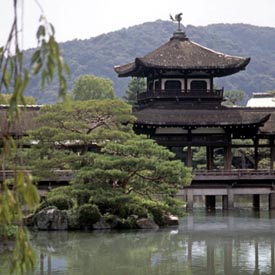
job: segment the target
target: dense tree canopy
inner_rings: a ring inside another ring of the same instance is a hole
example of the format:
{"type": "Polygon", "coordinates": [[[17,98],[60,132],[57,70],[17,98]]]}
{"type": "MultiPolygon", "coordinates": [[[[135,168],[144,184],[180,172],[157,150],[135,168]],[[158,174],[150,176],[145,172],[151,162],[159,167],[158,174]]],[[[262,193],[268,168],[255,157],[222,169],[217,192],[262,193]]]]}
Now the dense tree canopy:
{"type": "MultiPolygon", "coordinates": [[[[39,118],[40,128],[30,133],[29,140],[40,141],[29,150],[32,157],[31,166],[35,176],[42,177],[53,174],[56,169],[69,169],[74,171],[70,189],[76,190],[85,189],[92,193],[90,200],[99,207],[102,215],[107,213],[103,202],[111,199],[120,200],[123,195],[126,201],[123,207],[135,203],[146,200],[164,205],[172,211],[169,207],[176,204],[173,197],[179,189],[191,181],[191,171],[179,161],[173,159],[175,155],[165,148],[158,145],[152,140],[148,139],[144,136],[134,134],[131,123],[135,120],[131,114],[131,106],[120,100],[92,100],[90,101],[72,101],[44,107],[39,118]]],[[[113,202],[109,207],[112,214],[117,212],[118,202],[113,202]]],[[[53,190],[53,194],[58,194],[58,190],[53,190]]],[[[112,203],[106,201],[106,206],[112,203]]],[[[82,207],[79,203],[76,207],[82,207]]]]}
{"type": "MultiPolygon", "coordinates": [[[[130,79],[122,78],[118,78],[113,69],[114,65],[121,65],[132,61],[137,57],[141,57],[150,52],[169,40],[175,30],[173,22],[159,20],[154,22],[149,22],[128,28],[105,34],[85,40],[75,40],[59,44],[71,69],[71,77],[69,81],[69,86],[71,90],[75,80],[81,75],[91,74],[112,79],[117,96],[122,97],[127,89],[127,86],[130,79]]],[[[246,70],[231,76],[219,78],[215,80],[218,86],[223,87],[228,90],[243,90],[250,98],[253,92],[262,92],[274,89],[275,85],[275,73],[274,68],[275,58],[273,46],[275,43],[275,28],[270,28],[253,26],[245,24],[216,24],[207,26],[197,26],[188,25],[184,29],[188,37],[195,42],[207,47],[226,54],[241,56],[246,57],[251,57],[251,61],[246,70]]],[[[37,80],[32,79],[29,91],[31,95],[39,97],[39,102],[46,103],[54,102],[54,97],[47,94],[53,89],[49,88],[43,93],[39,93],[39,85],[37,80]]]]}
{"type": "Polygon", "coordinates": [[[138,78],[134,77],[128,84],[128,87],[123,98],[126,102],[132,105],[136,103],[137,101],[137,95],[140,93],[145,91],[146,89],[146,80],[143,78],[138,78]]]}
{"type": "Polygon", "coordinates": [[[85,101],[83,100],[104,99],[113,99],[114,97],[114,91],[113,84],[111,80],[106,78],[98,77],[94,75],[82,75],[76,80],[73,88],[72,95],[74,100],[78,100],[85,101]]]}
{"type": "Polygon", "coordinates": [[[224,94],[225,102],[223,104],[227,106],[236,105],[242,105],[246,97],[246,95],[244,91],[239,91],[241,90],[234,91],[235,90],[231,91],[225,91],[224,94]]]}

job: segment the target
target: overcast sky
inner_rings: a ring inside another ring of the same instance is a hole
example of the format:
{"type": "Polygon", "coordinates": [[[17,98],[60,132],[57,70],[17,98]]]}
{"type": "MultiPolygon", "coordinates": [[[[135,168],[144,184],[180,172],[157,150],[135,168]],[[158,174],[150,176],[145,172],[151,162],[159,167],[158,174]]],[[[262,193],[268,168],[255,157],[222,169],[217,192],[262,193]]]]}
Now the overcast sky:
{"type": "MultiPolygon", "coordinates": [[[[194,0],[190,1],[184,0],[139,0],[135,1],[129,0],[37,0],[43,8],[47,19],[55,26],[57,39],[60,42],[76,39],[84,39],[96,36],[100,34],[143,23],[160,19],[165,20],[169,20],[169,14],[183,13],[183,19],[182,23],[185,25],[206,25],[214,23],[246,23],[255,25],[275,27],[275,0],[194,0]]],[[[25,2],[23,11],[24,17],[23,23],[24,29],[24,48],[35,47],[35,33],[38,22],[40,11],[35,0],[17,0],[25,2]]],[[[10,27],[12,15],[12,0],[0,0],[0,46],[5,43],[10,27]]]]}

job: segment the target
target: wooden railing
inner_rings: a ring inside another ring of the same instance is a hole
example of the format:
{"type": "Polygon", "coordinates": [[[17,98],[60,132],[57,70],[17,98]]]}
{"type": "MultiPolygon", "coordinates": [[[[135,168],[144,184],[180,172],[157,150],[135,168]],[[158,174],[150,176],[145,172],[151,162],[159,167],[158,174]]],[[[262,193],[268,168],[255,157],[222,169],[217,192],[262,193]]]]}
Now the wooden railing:
{"type": "Polygon", "coordinates": [[[212,170],[208,171],[204,170],[199,170],[193,171],[194,178],[195,180],[220,179],[224,179],[224,180],[228,179],[232,180],[233,179],[274,179],[275,182],[275,170],[265,169],[257,169],[259,170],[251,169],[239,169],[237,170],[212,170]]]}
{"type": "MultiPolygon", "coordinates": [[[[263,169],[256,170],[252,169],[241,169],[237,170],[209,170],[211,171],[203,170],[199,170],[193,171],[193,181],[206,181],[225,180],[223,181],[230,180],[262,180],[260,179],[269,180],[275,180],[275,170],[263,169]]],[[[46,182],[50,182],[58,184],[58,182],[69,182],[72,178],[73,174],[73,170],[55,170],[52,175],[39,181],[41,183],[46,182]]],[[[0,170],[0,182],[6,179],[13,178],[14,176],[14,170],[5,170],[7,171],[0,170]]],[[[31,173],[31,170],[25,170],[22,172],[31,173]]]]}
{"type": "Polygon", "coordinates": [[[212,90],[156,90],[143,92],[137,95],[137,97],[138,101],[150,99],[165,99],[176,98],[180,99],[189,98],[201,98],[201,99],[205,98],[222,99],[223,97],[223,89],[214,89],[212,90]]]}

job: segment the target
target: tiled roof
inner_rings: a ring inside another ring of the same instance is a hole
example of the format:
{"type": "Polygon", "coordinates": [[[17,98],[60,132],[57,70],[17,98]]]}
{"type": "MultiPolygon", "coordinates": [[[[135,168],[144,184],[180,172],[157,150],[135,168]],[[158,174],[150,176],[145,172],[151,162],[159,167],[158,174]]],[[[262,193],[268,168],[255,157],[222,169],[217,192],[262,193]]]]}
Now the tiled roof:
{"type": "Polygon", "coordinates": [[[262,132],[275,134],[275,109],[261,108],[263,109],[243,108],[227,108],[216,110],[208,110],[172,108],[167,109],[165,108],[148,108],[136,111],[133,113],[136,117],[136,125],[173,126],[178,126],[183,127],[194,126],[198,127],[203,126],[228,126],[232,125],[236,126],[257,124],[260,128],[262,132]]]}
{"type": "Polygon", "coordinates": [[[28,106],[20,108],[20,116],[19,120],[12,123],[9,123],[8,118],[8,106],[1,105],[0,108],[0,136],[7,135],[7,134],[12,135],[16,135],[20,136],[25,135],[28,130],[33,130],[37,128],[39,124],[35,121],[35,117],[37,117],[41,106],[38,105],[28,106]]]}
{"type": "MultiPolygon", "coordinates": [[[[233,125],[237,126],[257,124],[260,128],[260,133],[266,135],[275,135],[275,108],[225,108],[216,110],[202,109],[183,109],[179,107],[172,107],[170,106],[166,108],[153,107],[134,111],[133,114],[136,118],[135,124],[138,125],[170,126],[183,127],[194,126],[198,127],[209,126],[228,126],[233,125]]],[[[11,125],[8,132],[7,108],[0,105],[0,136],[7,134],[18,135],[25,135],[28,130],[33,130],[37,128],[38,124],[35,120],[39,113],[39,107],[29,107],[22,109],[20,117],[20,122],[11,125]]]]}
{"type": "Polygon", "coordinates": [[[115,70],[119,76],[143,76],[145,71],[153,68],[167,70],[193,70],[197,71],[206,70],[211,71],[211,74],[215,76],[223,76],[232,74],[244,69],[251,59],[247,58],[227,55],[204,47],[192,41],[185,37],[184,33],[181,35],[175,35],[165,44],[141,58],[136,58],[134,62],[120,66],[115,66],[115,70]]]}

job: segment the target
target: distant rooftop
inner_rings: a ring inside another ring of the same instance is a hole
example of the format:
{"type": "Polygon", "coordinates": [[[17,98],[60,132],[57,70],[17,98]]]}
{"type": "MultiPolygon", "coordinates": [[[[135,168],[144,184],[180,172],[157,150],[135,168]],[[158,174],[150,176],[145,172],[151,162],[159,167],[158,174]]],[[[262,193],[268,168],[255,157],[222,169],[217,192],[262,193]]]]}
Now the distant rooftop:
{"type": "Polygon", "coordinates": [[[250,99],[249,99],[247,103],[247,107],[275,107],[275,94],[273,94],[269,92],[270,93],[253,93],[253,97],[250,99]]]}

